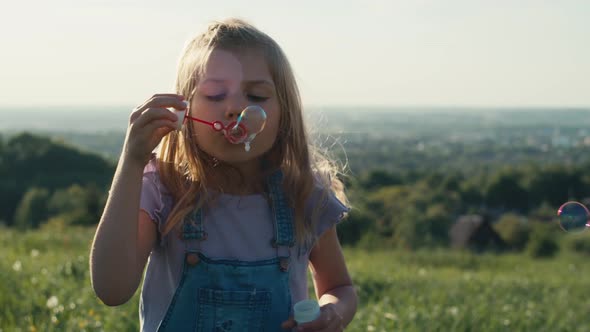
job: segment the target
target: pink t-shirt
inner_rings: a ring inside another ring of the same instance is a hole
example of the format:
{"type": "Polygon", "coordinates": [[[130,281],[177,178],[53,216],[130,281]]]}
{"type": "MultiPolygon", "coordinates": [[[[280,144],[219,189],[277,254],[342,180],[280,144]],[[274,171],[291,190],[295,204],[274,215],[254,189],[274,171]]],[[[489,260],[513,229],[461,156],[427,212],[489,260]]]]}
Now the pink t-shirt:
{"type": "MultiPolygon", "coordinates": [[[[276,257],[278,251],[270,245],[274,232],[271,209],[266,199],[260,194],[241,196],[220,194],[213,207],[207,207],[207,212],[204,216],[204,228],[208,235],[207,239],[199,244],[202,253],[212,259],[229,259],[247,261],[263,260],[276,257]]],[[[172,197],[160,181],[155,162],[153,158],[145,168],[143,177],[140,208],[148,213],[157,226],[160,240],[150,255],[144,280],[139,307],[141,331],[155,331],[165,314],[179,282],[181,275],[186,244],[176,236],[161,237],[161,231],[174,203],[172,197]]],[[[289,270],[290,276],[290,287],[293,304],[308,297],[307,271],[310,248],[300,248],[296,246],[290,249],[291,262],[289,270]]],[[[341,220],[344,214],[350,210],[333,195],[329,195],[327,201],[322,202],[324,205],[316,231],[318,237],[341,220]]],[[[306,210],[311,212],[322,196],[322,189],[318,187],[312,194],[306,205],[306,210]]]]}

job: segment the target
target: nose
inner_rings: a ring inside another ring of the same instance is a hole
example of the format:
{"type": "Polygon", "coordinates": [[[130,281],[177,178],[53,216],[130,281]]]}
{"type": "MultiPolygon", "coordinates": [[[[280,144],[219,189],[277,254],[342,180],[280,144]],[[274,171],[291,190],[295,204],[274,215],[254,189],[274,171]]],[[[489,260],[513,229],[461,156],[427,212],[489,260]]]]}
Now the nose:
{"type": "Polygon", "coordinates": [[[240,112],[237,107],[231,107],[227,109],[224,115],[224,117],[228,120],[232,120],[236,119],[240,112]]]}
{"type": "Polygon", "coordinates": [[[224,117],[228,120],[235,120],[246,106],[246,101],[242,98],[237,96],[228,101],[225,112],[224,117]]]}

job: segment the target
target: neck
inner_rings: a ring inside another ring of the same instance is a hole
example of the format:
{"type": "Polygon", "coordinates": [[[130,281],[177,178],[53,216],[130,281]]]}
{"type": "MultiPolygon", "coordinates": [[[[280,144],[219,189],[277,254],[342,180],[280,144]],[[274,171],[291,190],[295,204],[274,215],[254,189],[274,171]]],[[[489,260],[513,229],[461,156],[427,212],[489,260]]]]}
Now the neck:
{"type": "Polygon", "coordinates": [[[209,178],[209,186],[212,188],[218,189],[227,194],[242,195],[261,193],[265,191],[265,179],[262,178],[259,162],[255,160],[246,163],[228,164],[222,163],[212,169],[209,178]]]}

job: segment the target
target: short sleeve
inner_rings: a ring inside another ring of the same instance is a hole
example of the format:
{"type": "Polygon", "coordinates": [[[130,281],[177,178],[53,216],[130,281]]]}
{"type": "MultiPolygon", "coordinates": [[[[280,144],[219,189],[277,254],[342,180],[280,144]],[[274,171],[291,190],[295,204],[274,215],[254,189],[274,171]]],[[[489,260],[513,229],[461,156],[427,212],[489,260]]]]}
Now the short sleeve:
{"type": "Polygon", "coordinates": [[[171,209],[172,199],[168,192],[161,182],[157,170],[155,158],[153,157],[144,169],[142,180],[142,187],[140,199],[140,209],[146,212],[158,227],[158,231],[161,230],[166,220],[171,209]]]}
{"type": "Polygon", "coordinates": [[[306,205],[306,214],[308,218],[318,218],[314,236],[319,237],[326,231],[343,220],[346,215],[351,209],[340,201],[331,190],[327,190],[317,186],[313,192],[306,205]]]}

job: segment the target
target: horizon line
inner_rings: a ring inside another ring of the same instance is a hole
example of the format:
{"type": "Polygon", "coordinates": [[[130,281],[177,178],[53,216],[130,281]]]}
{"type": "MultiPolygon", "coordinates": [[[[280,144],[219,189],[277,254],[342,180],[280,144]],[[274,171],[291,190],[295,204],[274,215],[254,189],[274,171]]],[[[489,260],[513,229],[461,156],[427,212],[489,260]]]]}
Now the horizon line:
{"type": "MultiPolygon", "coordinates": [[[[498,105],[478,105],[474,104],[470,105],[464,104],[452,105],[448,104],[444,105],[412,104],[371,105],[353,104],[309,104],[303,105],[303,109],[352,109],[361,108],[377,110],[425,109],[438,110],[471,110],[475,109],[480,110],[554,110],[558,109],[565,110],[590,110],[590,105],[498,105]]],[[[113,104],[61,104],[39,105],[0,105],[0,110],[11,108],[14,109],[25,109],[29,110],[34,109],[61,108],[71,109],[76,108],[97,108],[101,107],[110,108],[128,108],[130,112],[134,106],[127,105],[123,103],[113,104]]]]}

